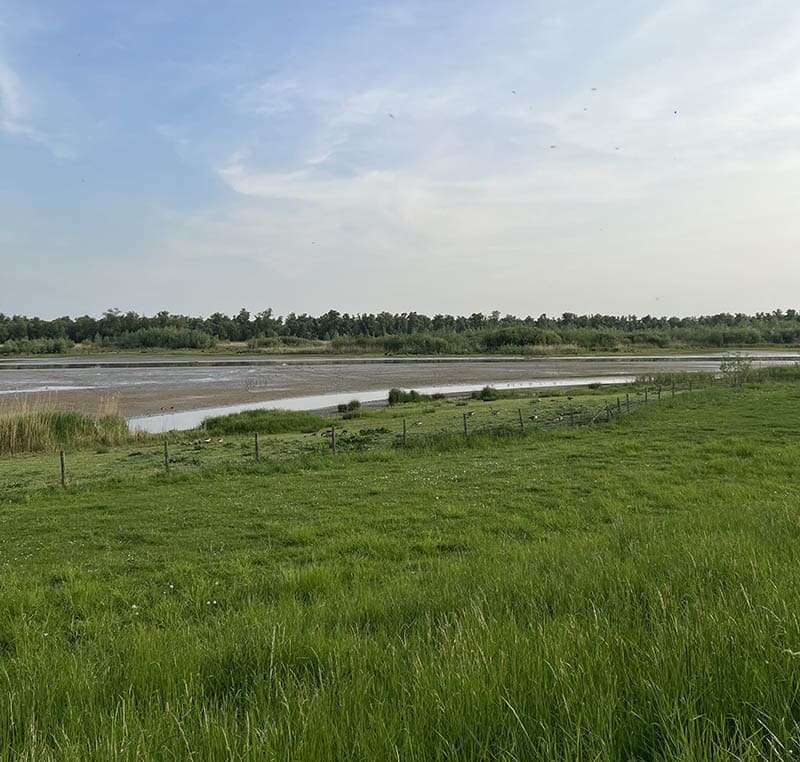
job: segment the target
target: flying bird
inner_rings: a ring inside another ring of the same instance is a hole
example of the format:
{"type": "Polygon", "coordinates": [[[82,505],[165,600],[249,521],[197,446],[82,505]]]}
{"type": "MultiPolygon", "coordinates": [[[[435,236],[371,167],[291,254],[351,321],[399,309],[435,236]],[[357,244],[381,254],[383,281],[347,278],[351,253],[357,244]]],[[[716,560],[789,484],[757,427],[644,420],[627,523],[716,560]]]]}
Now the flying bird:
{"type": "Polygon", "coordinates": [[[387,112],[387,116],[392,119],[395,120],[396,118],[393,113],[389,112],[388,114],[387,112]]]}

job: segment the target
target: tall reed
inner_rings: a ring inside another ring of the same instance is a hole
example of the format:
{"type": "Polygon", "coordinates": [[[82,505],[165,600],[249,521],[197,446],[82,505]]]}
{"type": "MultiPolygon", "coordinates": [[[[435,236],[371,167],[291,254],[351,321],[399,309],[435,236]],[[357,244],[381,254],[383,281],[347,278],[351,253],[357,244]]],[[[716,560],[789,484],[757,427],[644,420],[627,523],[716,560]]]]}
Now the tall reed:
{"type": "Polygon", "coordinates": [[[107,446],[121,444],[130,438],[126,420],[114,408],[113,401],[102,401],[102,413],[96,417],[75,411],[44,409],[42,401],[31,401],[24,397],[16,397],[5,402],[0,408],[0,456],[28,452],[54,450],[62,447],[107,446]]]}

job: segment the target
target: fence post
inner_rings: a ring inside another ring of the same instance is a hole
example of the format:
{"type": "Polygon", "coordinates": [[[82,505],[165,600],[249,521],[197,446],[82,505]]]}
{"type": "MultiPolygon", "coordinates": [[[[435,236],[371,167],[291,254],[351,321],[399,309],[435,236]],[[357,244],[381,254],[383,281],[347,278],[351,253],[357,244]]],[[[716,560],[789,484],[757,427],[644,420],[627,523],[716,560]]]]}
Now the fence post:
{"type": "Polygon", "coordinates": [[[259,437],[258,432],[255,432],[254,435],[255,462],[259,462],[260,458],[259,437]]]}
{"type": "Polygon", "coordinates": [[[648,401],[648,390],[646,386],[645,385],[644,392],[644,402],[647,403],[648,401]]]}
{"type": "Polygon", "coordinates": [[[658,401],[660,401],[661,400],[662,388],[660,385],[658,388],[658,401]]]}
{"type": "Polygon", "coordinates": [[[407,433],[406,420],[405,416],[402,420],[402,436],[403,446],[405,447],[407,443],[407,433]]]}
{"type": "Polygon", "coordinates": [[[521,430],[524,430],[524,423],[523,419],[522,410],[518,408],[519,421],[521,430]]]}
{"type": "Polygon", "coordinates": [[[331,433],[331,448],[333,453],[335,454],[337,450],[336,445],[336,441],[335,426],[331,425],[330,429],[331,433]]]}
{"type": "Polygon", "coordinates": [[[463,415],[463,423],[464,433],[465,439],[468,439],[468,427],[467,420],[468,416],[465,412],[463,415]]]}
{"type": "Polygon", "coordinates": [[[60,458],[61,483],[62,487],[66,487],[66,481],[65,458],[65,453],[63,449],[59,452],[60,458]]]}
{"type": "Polygon", "coordinates": [[[692,390],[692,381],[690,378],[688,384],[689,389],[690,393],[692,390]]]}
{"type": "Polygon", "coordinates": [[[621,413],[621,401],[619,395],[617,398],[617,410],[618,414],[621,413]]]}
{"type": "Polygon", "coordinates": [[[573,428],[575,425],[574,414],[574,410],[570,410],[570,424],[573,428]]]}
{"type": "Polygon", "coordinates": [[[630,394],[626,393],[626,406],[627,412],[630,412],[630,400],[629,395],[630,394]]]}
{"type": "Polygon", "coordinates": [[[673,378],[671,390],[672,394],[673,399],[675,395],[675,382],[673,378]]]}
{"type": "Polygon", "coordinates": [[[165,473],[169,473],[170,468],[169,464],[168,443],[165,437],[164,444],[164,465],[165,473]]]}
{"type": "Polygon", "coordinates": [[[606,403],[607,420],[609,423],[612,419],[612,414],[610,406],[606,403]]]}

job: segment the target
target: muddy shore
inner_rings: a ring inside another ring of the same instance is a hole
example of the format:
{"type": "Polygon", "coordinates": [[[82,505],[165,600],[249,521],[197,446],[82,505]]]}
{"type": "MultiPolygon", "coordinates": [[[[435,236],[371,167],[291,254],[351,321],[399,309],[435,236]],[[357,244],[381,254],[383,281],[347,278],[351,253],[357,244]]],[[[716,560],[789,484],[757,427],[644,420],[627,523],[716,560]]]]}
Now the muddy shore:
{"type": "MultiPolygon", "coordinates": [[[[408,389],[423,386],[535,381],[568,377],[587,377],[646,374],[670,371],[718,371],[721,355],[676,355],[660,357],[478,358],[416,358],[409,360],[370,358],[271,358],[267,361],[242,358],[177,357],[139,358],[109,356],[75,363],[75,358],[38,358],[0,363],[0,415],[22,408],[74,409],[93,414],[117,411],[127,417],[159,414],[166,410],[180,411],[322,394],[367,392],[395,386],[408,389]]],[[[772,353],[756,357],[756,365],[797,362],[798,353],[772,353]]]]}

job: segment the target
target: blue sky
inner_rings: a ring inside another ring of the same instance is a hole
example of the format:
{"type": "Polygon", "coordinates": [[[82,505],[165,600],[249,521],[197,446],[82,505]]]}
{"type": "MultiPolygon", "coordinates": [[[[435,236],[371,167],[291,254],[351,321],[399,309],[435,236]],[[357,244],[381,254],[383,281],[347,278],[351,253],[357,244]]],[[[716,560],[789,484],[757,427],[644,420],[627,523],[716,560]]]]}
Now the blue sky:
{"type": "Polygon", "coordinates": [[[509,312],[520,314],[579,312],[690,314],[797,307],[800,261],[800,7],[796,0],[676,0],[448,2],[127,2],[0,2],[0,311],[55,316],[118,308],[149,313],[162,309],[195,314],[272,307],[278,313],[340,311],[509,312]]]}

